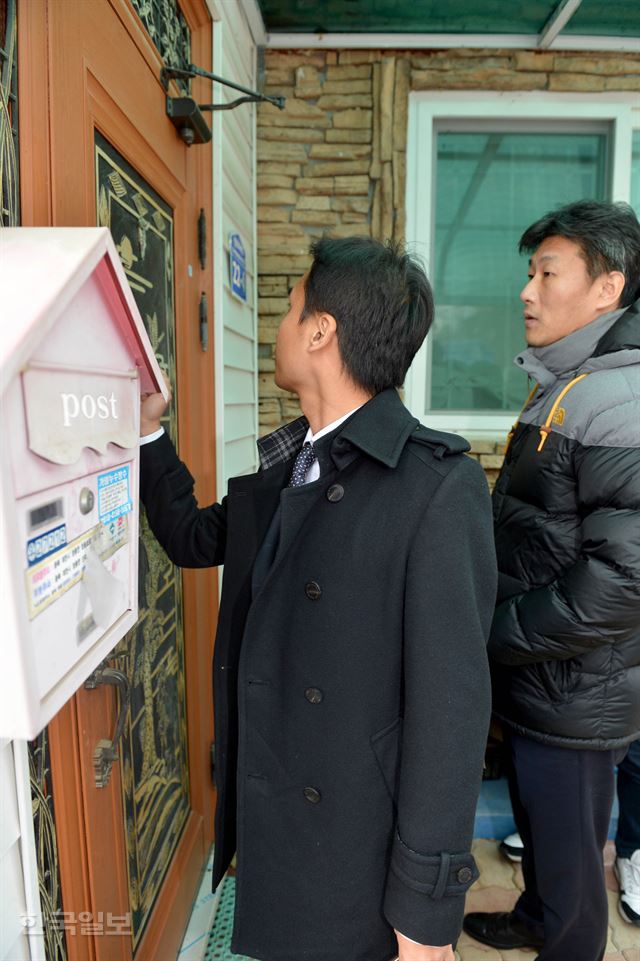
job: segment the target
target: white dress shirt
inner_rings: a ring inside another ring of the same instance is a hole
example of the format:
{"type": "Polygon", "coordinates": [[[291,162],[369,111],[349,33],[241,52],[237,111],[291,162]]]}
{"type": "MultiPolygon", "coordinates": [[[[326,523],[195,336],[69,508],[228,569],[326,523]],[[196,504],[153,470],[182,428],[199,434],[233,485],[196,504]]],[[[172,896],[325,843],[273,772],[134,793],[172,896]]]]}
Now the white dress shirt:
{"type": "MultiPolygon", "coordinates": [[[[314,443],[322,437],[333,431],[363,405],[357,405],[359,406],[322,428],[316,434],[312,434],[310,426],[304,439],[304,443],[314,443]]],[[[314,459],[306,474],[304,483],[308,484],[320,478],[320,469],[318,460],[314,459]]]]}
{"type": "Polygon", "coordinates": [[[150,443],[160,438],[165,432],[163,427],[160,427],[159,429],[152,433],[142,437],[141,436],[139,442],[140,446],[150,443]]]}

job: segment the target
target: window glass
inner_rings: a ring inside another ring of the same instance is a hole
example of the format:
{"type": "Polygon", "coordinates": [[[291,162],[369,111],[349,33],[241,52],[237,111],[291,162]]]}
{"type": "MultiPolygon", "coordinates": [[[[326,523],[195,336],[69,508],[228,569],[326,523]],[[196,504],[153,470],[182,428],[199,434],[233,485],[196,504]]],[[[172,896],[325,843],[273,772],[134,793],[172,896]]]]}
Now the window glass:
{"type": "Polygon", "coordinates": [[[632,144],[632,162],[631,185],[631,204],[639,218],[640,216],[640,130],[634,130],[632,144]]]}
{"type": "Polygon", "coordinates": [[[606,199],[607,137],[605,133],[530,133],[441,131],[437,135],[435,257],[431,267],[437,308],[432,338],[432,362],[429,382],[430,409],[436,411],[512,411],[520,408],[527,391],[525,379],[511,361],[524,346],[521,302],[518,296],[526,281],[527,261],[517,253],[517,243],[524,229],[552,208],[583,198],[606,199]]]}

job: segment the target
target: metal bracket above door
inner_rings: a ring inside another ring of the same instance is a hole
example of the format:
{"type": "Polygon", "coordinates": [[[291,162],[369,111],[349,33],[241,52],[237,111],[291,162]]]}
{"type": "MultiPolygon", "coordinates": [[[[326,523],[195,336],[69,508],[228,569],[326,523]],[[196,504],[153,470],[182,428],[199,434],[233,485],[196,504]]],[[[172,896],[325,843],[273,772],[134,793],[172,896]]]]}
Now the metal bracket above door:
{"type": "Polygon", "coordinates": [[[181,138],[187,146],[210,142],[212,133],[202,115],[202,111],[212,112],[232,109],[244,103],[267,102],[282,110],[285,106],[285,98],[265,95],[223,78],[194,64],[190,64],[187,69],[171,66],[163,66],[160,75],[160,81],[166,93],[166,112],[176,128],[181,138]],[[227,103],[209,104],[199,104],[190,96],[172,97],[168,95],[170,79],[190,79],[194,77],[202,77],[235,90],[245,95],[227,103]]]}

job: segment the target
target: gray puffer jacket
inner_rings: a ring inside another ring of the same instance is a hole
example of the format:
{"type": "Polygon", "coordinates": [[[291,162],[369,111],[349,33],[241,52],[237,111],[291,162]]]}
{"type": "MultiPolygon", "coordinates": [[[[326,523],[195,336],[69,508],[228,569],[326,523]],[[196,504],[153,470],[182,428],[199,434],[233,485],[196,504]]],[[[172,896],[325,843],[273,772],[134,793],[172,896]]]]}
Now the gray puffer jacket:
{"type": "Polygon", "coordinates": [[[489,645],[493,668],[495,712],[512,730],[541,741],[570,747],[603,749],[621,746],[640,736],[640,301],[627,309],[605,315],[549,347],[524,350],[515,361],[537,384],[514,431],[494,493],[494,513],[500,581],[498,599],[489,645]]]}

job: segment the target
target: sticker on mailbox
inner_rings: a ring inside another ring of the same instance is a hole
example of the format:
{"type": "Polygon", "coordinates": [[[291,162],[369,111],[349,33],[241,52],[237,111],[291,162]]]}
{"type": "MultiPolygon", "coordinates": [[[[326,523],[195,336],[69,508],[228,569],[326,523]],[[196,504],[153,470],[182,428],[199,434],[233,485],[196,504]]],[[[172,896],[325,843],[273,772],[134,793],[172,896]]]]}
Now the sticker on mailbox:
{"type": "Polygon", "coordinates": [[[34,618],[81,580],[84,572],[87,550],[92,545],[102,562],[107,559],[129,540],[127,518],[122,516],[107,526],[98,525],[66,545],[27,569],[25,573],[30,620],[34,618]]]}
{"type": "Polygon", "coordinates": [[[61,525],[55,528],[27,541],[26,549],[28,565],[32,566],[66,545],[67,543],[66,525],[61,525]]]}
{"type": "Polygon", "coordinates": [[[126,465],[98,476],[98,511],[100,521],[106,525],[132,510],[133,506],[130,496],[130,485],[129,480],[130,476],[129,465],[126,465]]]}

